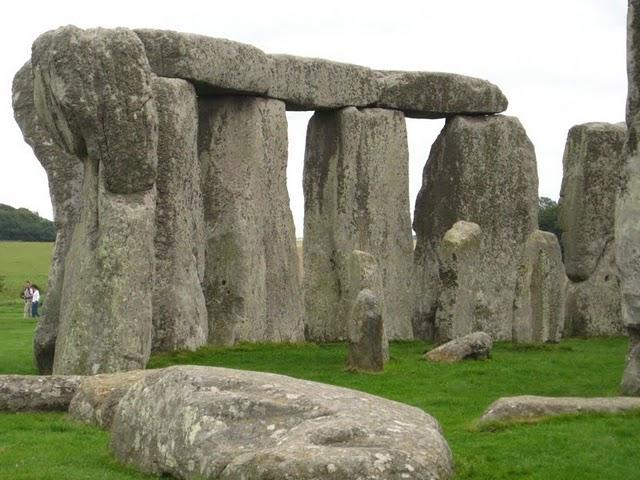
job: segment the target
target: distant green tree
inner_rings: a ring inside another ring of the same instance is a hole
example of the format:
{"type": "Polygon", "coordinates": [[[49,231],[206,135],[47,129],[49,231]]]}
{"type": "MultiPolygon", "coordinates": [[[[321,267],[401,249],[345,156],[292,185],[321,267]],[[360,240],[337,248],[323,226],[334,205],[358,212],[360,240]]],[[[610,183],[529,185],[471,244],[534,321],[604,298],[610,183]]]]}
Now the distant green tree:
{"type": "Polygon", "coordinates": [[[547,197],[540,197],[539,202],[538,221],[540,230],[547,231],[553,233],[560,239],[562,231],[558,221],[558,203],[547,197]]]}
{"type": "Polygon", "coordinates": [[[36,213],[23,208],[15,208],[4,204],[0,204],[0,240],[5,241],[43,241],[50,242],[55,240],[56,233],[54,223],[47,219],[41,217],[36,213]]]}

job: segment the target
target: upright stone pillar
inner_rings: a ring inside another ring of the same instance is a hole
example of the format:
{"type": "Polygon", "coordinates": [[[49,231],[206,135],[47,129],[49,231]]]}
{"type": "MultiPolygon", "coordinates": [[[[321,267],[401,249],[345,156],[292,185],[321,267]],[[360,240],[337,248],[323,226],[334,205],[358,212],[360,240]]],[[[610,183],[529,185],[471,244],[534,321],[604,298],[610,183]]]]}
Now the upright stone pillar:
{"type": "Polygon", "coordinates": [[[566,334],[586,336],[618,335],[624,332],[620,310],[619,273],[614,261],[614,226],[616,197],[624,181],[624,156],[622,152],[626,133],[625,124],[589,123],[572,127],[568,135],[563,161],[563,179],[559,204],[559,221],[562,231],[562,241],[567,275],[571,281],[568,288],[566,334]]]}
{"type": "Polygon", "coordinates": [[[215,344],[230,345],[237,341],[270,342],[300,341],[304,339],[302,295],[299,280],[295,233],[286,185],[287,143],[287,127],[284,102],[256,97],[222,96],[200,99],[199,144],[206,234],[204,289],[209,321],[209,341],[215,344]]]}
{"type": "Polygon", "coordinates": [[[640,181],[640,0],[629,0],[627,27],[627,53],[628,89],[626,122],[628,131],[625,147],[626,169],[627,179],[618,197],[615,228],[616,260],[620,273],[622,300],[622,318],[630,337],[630,347],[627,366],[622,385],[623,394],[640,395],[640,375],[638,375],[640,360],[640,181]]]}
{"type": "Polygon", "coordinates": [[[133,33],[125,29],[84,31],[73,27],[65,27],[41,35],[34,44],[32,58],[34,81],[34,101],[38,117],[56,144],[83,164],[79,215],[66,256],[53,369],[53,374],[89,374],[143,368],[149,358],[152,326],[151,305],[154,264],[156,148],[157,142],[157,116],[151,88],[151,74],[142,43],[133,33]]]}
{"type": "Polygon", "coordinates": [[[204,223],[197,144],[198,119],[197,102],[194,87],[184,80],[154,77],[152,85],[158,113],[159,127],[156,215],[155,258],[155,281],[153,287],[153,351],[194,350],[208,341],[208,322],[204,296],[201,285],[204,272],[204,223]]]}
{"type": "Polygon", "coordinates": [[[537,229],[538,184],[534,148],[520,122],[514,117],[497,115],[480,117],[460,116],[449,118],[433,146],[423,174],[423,184],[417,198],[414,219],[417,241],[414,255],[416,303],[414,325],[417,334],[427,338],[432,335],[439,295],[439,264],[437,252],[443,235],[459,220],[476,223],[481,227],[482,239],[476,270],[478,290],[474,302],[474,329],[489,333],[494,339],[512,339],[512,313],[518,266],[528,235],[537,229]]]}
{"type": "Polygon", "coordinates": [[[72,235],[79,218],[83,172],[83,166],[80,159],[66,151],[62,146],[55,142],[38,117],[34,103],[33,80],[30,60],[16,73],[13,84],[13,107],[15,118],[22,131],[25,140],[31,147],[47,174],[56,230],[56,239],[48,279],[46,294],[46,310],[39,320],[34,337],[33,346],[35,364],[40,374],[52,374],[56,342],[60,317],[61,300],[65,270],[65,258],[71,244],[72,235]]]}
{"type": "Polygon", "coordinates": [[[308,339],[319,341],[345,340],[349,298],[345,288],[348,283],[348,260],[353,250],[362,250],[370,253],[377,259],[383,275],[385,329],[389,339],[412,339],[410,278],[412,243],[408,188],[408,152],[404,115],[398,111],[379,109],[360,109],[349,107],[334,111],[320,111],[315,113],[308,125],[304,172],[305,215],[304,228],[304,273],[306,334],[308,339]]]}

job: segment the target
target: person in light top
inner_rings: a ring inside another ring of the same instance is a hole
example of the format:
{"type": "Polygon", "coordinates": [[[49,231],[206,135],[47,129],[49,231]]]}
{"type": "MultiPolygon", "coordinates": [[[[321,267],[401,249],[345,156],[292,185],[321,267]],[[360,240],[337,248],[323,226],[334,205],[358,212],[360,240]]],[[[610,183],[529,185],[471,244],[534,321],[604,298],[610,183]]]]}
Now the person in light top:
{"type": "Polygon", "coordinates": [[[40,294],[39,289],[34,283],[32,286],[32,317],[34,318],[39,317],[38,308],[39,301],[40,299],[40,294]]]}
{"type": "Polygon", "coordinates": [[[31,318],[32,310],[32,289],[31,282],[27,281],[24,286],[23,291],[21,295],[24,301],[24,305],[23,316],[25,318],[31,318]]]}

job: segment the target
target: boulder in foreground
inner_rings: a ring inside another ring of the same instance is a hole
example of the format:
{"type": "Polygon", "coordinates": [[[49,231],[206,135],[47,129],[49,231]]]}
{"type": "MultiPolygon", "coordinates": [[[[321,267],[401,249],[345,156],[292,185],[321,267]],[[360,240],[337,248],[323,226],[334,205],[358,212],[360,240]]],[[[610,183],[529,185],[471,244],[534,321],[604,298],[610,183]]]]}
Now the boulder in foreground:
{"type": "Polygon", "coordinates": [[[469,359],[483,360],[489,357],[493,342],[490,336],[483,332],[475,332],[468,335],[452,340],[428,352],[425,356],[428,360],[439,362],[456,362],[469,359]]]}
{"type": "Polygon", "coordinates": [[[180,366],[159,371],[132,386],[120,402],[113,422],[111,448],[117,459],[149,473],[171,475],[177,478],[232,479],[392,479],[410,478],[449,479],[452,475],[452,456],[436,420],[417,408],[352,390],[271,374],[210,367],[180,366]]]}
{"type": "Polygon", "coordinates": [[[607,397],[593,398],[571,397],[548,397],[525,395],[524,396],[508,397],[501,398],[490,405],[479,421],[481,425],[494,422],[511,423],[523,423],[532,422],[555,416],[566,415],[609,413],[623,413],[631,411],[640,410],[640,399],[628,397],[607,397]]]}

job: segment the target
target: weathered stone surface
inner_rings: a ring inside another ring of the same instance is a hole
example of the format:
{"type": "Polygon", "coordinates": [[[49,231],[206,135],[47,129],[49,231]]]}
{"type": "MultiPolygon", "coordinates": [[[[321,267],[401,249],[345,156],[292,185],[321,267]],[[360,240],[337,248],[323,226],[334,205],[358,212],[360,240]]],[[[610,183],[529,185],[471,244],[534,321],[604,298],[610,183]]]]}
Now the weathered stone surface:
{"type": "Polygon", "coordinates": [[[402,110],[407,117],[420,118],[440,118],[455,115],[486,114],[503,112],[508,107],[508,100],[497,86],[485,80],[451,73],[433,72],[378,71],[380,87],[380,94],[375,106],[402,110]]]}
{"type": "Polygon", "coordinates": [[[465,336],[457,338],[427,352],[424,356],[429,360],[439,362],[456,362],[470,359],[483,360],[489,357],[493,344],[491,337],[487,334],[483,332],[475,332],[465,336]]]}
{"type": "MultiPolygon", "coordinates": [[[[369,253],[354,249],[349,258],[347,284],[344,286],[345,302],[349,309],[350,316],[357,297],[362,290],[368,289],[375,295],[377,303],[383,313],[384,309],[384,284],[381,270],[375,257],[369,253]]],[[[384,324],[385,320],[383,316],[382,321],[382,348],[383,362],[389,361],[389,345],[388,338],[384,324]]],[[[347,329],[351,328],[351,324],[348,323],[347,329]]],[[[347,338],[352,338],[349,334],[347,338]]]]}
{"type": "Polygon", "coordinates": [[[561,249],[557,238],[553,233],[536,230],[527,239],[517,277],[513,317],[513,341],[523,343],[559,342],[564,331],[565,297],[567,280],[563,263],[561,249]]]}
{"type": "Polygon", "coordinates": [[[159,372],[132,386],[120,402],[113,422],[111,448],[118,460],[153,474],[168,474],[178,478],[267,479],[348,479],[415,478],[446,479],[452,477],[452,460],[450,451],[440,432],[437,421],[419,409],[352,390],[271,374],[207,367],[172,367],[159,372]]]}
{"type": "Polygon", "coordinates": [[[565,336],[579,336],[584,337],[625,335],[625,328],[622,321],[621,308],[620,283],[615,256],[615,245],[612,240],[605,247],[601,257],[597,262],[596,269],[587,280],[580,282],[568,282],[565,312],[565,336]]]}
{"type": "Polygon", "coordinates": [[[640,396],[640,328],[634,328],[632,326],[629,330],[630,344],[625,371],[624,370],[623,379],[621,385],[621,390],[624,395],[636,396],[640,396]]]}
{"type": "Polygon", "coordinates": [[[73,230],[79,219],[80,195],[83,173],[83,167],[80,159],[70,154],[54,141],[39,119],[34,104],[33,80],[31,63],[27,62],[14,77],[12,93],[14,115],[26,142],[30,145],[47,174],[56,231],[56,240],[48,278],[46,310],[39,320],[34,339],[34,359],[39,372],[43,374],[51,374],[59,321],[61,296],[64,277],[64,260],[70,246],[73,230]]]}
{"type": "Polygon", "coordinates": [[[363,289],[358,294],[353,304],[348,321],[348,349],[347,368],[352,370],[377,372],[383,370],[385,359],[383,344],[385,340],[382,312],[382,305],[375,293],[368,289],[363,289]]]}
{"type": "Polygon", "coordinates": [[[438,304],[436,313],[434,338],[437,344],[445,343],[459,337],[467,335],[473,332],[475,328],[474,324],[475,298],[478,289],[476,273],[481,247],[481,228],[473,222],[458,221],[445,234],[441,242],[438,253],[439,261],[439,291],[438,304]]]}
{"type": "Polygon", "coordinates": [[[482,246],[476,271],[479,288],[476,296],[474,314],[476,329],[485,331],[497,339],[512,339],[512,315],[517,269],[524,244],[530,233],[537,229],[538,187],[534,148],[519,121],[513,117],[497,115],[484,117],[454,117],[449,119],[433,146],[423,174],[423,184],[417,198],[413,225],[417,235],[416,248],[414,254],[414,277],[417,302],[414,315],[414,330],[417,336],[428,339],[432,336],[438,295],[438,269],[437,251],[443,235],[455,222],[462,220],[477,223],[482,231],[482,246]]]}
{"type": "Polygon", "coordinates": [[[348,283],[348,258],[354,249],[366,251],[375,257],[383,274],[384,303],[383,312],[386,333],[390,339],[412,339],[410,278],[412,243],[408,191],[408,156],[405,121],[401,112],[378,109],[358,109],[351,107],[332,112],[316,112],[308,126],[304,176],[305,214],[304,245],[305,330],[308,339],[320,341],[346,339],[346,319],[350,308],[348,295],[344,288],[348,283]]]}
{"type": "Polygon", "coordinates": [[[271,84],[271,66],[269,58],[259,49],[250,45],[223,39],[166,30],[139,29],[134,31],[143,42],[152,71],[159,76],[185,79],[194,83],[199,94],[243,93],[261,95],[267,92],[271,84]]]}
{"type": "Polygon", "coordinates": [[[153,90],[158,112],[159,124],[155,251],[155,279],[152,302],[154,331],[152,348],[156,351],[193,350],[207,343],[208,333],[208,320],[204,296],[200,283],[204,273],[204,219],[200,181],[200,171],[197,148],[198,115],[195,91],[187,81],[155,77],[153,81],[153,90]]]}
{"type": "Polygon", "coordinates": [[[525,395],[524,396],[508,397],[501,398],[490,405],[481,418],[479,424],[485,424],[494,422],[511,423],[525,423],[538,421],[547,418],[563,415],[589,415],[601,413],[612,414],[640,410],[640,399],[625,397],[602,397],[598,398],[568,397],[548,397],[525,395]]]}
{"type": "Polygon", "coordinates": [[[272,70],[272,84],[269,89],[268,96],[285,101],[289,110],[306,110],[335,109],[349,106],[362,107],[371,105],[377,100],[380,89],[375,72],[367,67],[331,61],[323,59],[300,57],[289,55],[270,55],[272,70]]]}
{"type": "Polygon", "coordinates": [[[199,144],[206,228],[206,261],[204,285],[209,321],[209,341],[218,344],[232,344],[237,341],[299,341],[304,339],[302,294],[299,282],[295,234],[286,186],[287,132],[284,102],[270,99],[234,96],[200,99],[199,144]]]}
{"type": "Polygon", "coordinates": [[[563,159],[563,179],[558,209],[559,221],[562,231],[562,242],[564,250],[564,259],[568,277],[575,282],[587,280],[595,270],[607,244],[613,240],[614,232],[616,196],[624,181],[624,156],[622,152],[626,131],[625,124],[588,123],[572,127],[569,131],[563,159]]]}
{"type": "MultiPolygon", "coordinates": [[[[640,221],[640,141],[640,0],[630,0],[628,4],[627,33],[627,56],[628,90],[626,118],[628,133],[625,146],[625,171],[627,178],[618,198],[616,210],[615,238],[616,246],[616,261],[620,274],[622,301],[622,322],[628,329],[631,338],[637,338],[640,327],[640,241],[640,221]]],[[[624,381],[624,390],[640,392],[640,376],[631,375],[627,373],[636,371],[638,354],[637,341],[631,341],[630,350],[636,353],[630,357],[624,381]]]]}
{"type": "Polygon", "coordinates": [[[131,386],[153,372],[153,370],[133,370],[133,371],[108,374],[101,374],[84,377],[78,387],[68,407],[69,415],[75,420],[100,427],[109,430],[112,424],[115,411],[120,401],[131,386]]]}
{"type": "Polygon", "coordinates": [[[49,411],[66,411],[82,380],[80,376],[62,376],[55,375],[51,376],[17,375],[0,375],[0,412],[49,411]]]}
{"type": "Polygon", "coordinates": [[[151,89],[151,74],[142,44],[133,33],[125,29],[83,31],[74,27],[65,27],[41,35],[34,44],[32,56],[35,107],[39,118],[55,142],[82,161],[84,171],[81,190],[81,209],[66,256],[53,373],[88,374],[140,368],[146,364],[151,347],[151,294],[144,287],[153,281],[155,221],[155,183],[157,152],[157,115],[151,89]]]}

